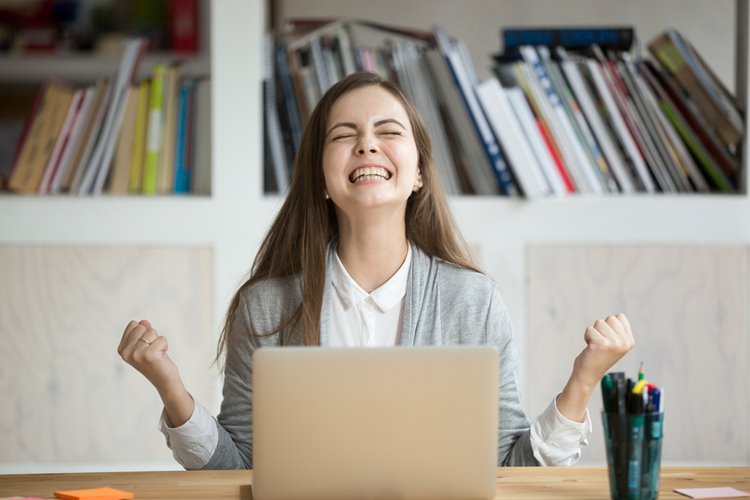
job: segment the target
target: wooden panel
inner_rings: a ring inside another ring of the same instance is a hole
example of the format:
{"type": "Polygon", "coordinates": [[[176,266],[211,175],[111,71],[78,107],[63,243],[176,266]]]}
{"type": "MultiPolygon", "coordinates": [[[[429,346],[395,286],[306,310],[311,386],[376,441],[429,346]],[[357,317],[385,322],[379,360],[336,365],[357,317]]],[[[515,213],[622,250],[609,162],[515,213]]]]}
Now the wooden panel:
{"type": "MultiPolygon", "coordinates": [[[[640,361],[644,361],[648,379],[665,388],[665,430],[664,459],[673,461],[750,463],[748,444],[748,409],[750,402],[748,347],[748,289],[747,248],[743,246],[550,246],[533,245],[528,250],[527,270],[528,276],[526,338],[527,351],[526,392],[527,410],[532,417],[542,410],[563,386],[570,372],[574,357],[583,349],[583,330],[596,319],[611,313],[624,312],[631,319],[637,346],[614,367],[630,376],[636,375],[640,361]]],[[[604,450],[600,418],[601,398],[598,389],[589,406],[594,424],[590,445],[584,449],[582,460],[603,460],[604,450]]]]}
{"type": "Polygon", "coordinates": [[[123,331],[129,319],[149,319],[158,331],[167,337],[173,359],[177,362],[189,391],[208,406],[212,406],[214,371],[209,366],[216,342],[212,332],[212,251],[205,248],[68,247],[0,247],[0,330],[3,340],[0,352],[0,392],[3,396],[3,407],[0,413],[0,464],[55,462],[59,464],[78,462],[112,463],[169,460],[172,456],[156,427],[162,407],[155,390],[145,378],[121,360],[116,350],[123,331]]]}

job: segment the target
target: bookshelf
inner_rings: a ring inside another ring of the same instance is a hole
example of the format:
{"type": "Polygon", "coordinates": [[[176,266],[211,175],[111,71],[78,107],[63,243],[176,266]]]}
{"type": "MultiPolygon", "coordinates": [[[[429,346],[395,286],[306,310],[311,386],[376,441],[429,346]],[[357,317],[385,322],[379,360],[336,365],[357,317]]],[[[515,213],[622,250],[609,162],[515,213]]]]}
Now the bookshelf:
{"type": "MultiPolygon", "coordinates": [[[[263,194],[261,82],[263,78],[261,41],[267,12],[275,18],[287,15],[290,2],[255,0],[217,0],[209,2],[209,51],[197,63],[209,67],[212,81],[212,195],[208,197],[29,197],[0,194],[0,247],[27,246],[211,248],[210,332],[212,348],[215,343],[229,299],[248,268],[266,230],[283,199],[263,194]]],[[[455,197],[450,200],[461,231],[478,254],[483,269],[499,283],[515,325],[521,360],[528,356],[525,328],[527,321],[527,263],[530,244],[609,245],[750,245],[750,198],[745,177],[743,194],[727,196],[703,195],[606,197],[572,197],[531,202],[487,197],[455,197]]],[[[716,70],[721,74],[736,74],[738,92],[745,103],[748,95],[748,0],[732,2],[692,2],[683,10],[695,9],[701,19],[715,19],[717,8],[726,28],[737,13],[736,62],[728,71],[716,70]]],[[[67,61],[56,59],[34,61],[0,60],[0,79],[39,79],[44,73],[40,65],[59,65],[75,76],[105,70],[106,63],[86,58],[67,61]]],[[[414,25],[408,17],[421,17],[427,28],[432,21],[467,19],[464,4],[443,2],[430,11],[434,19],[425,20],[423,13],[403,12],[400,6],[418,2],[393,2],[394,13],[381,20],[414,25]]],[[[314,2],[308,8],[325,17],[327,9],[340,15],[365,17],[388,11],[377,2],[314,2]]],[[[636,3],[635,11],[609,13],[615,18],[640,19],[655,32],[670,21],[669,9],[685,2],[674,0],[658,4],[658,16],[643,16],[643,9],[652,3],[645,0],[636,3]]],[[[151,401],[150,409],[137,417],[134,438],[149,428],[145,438],[163,450],[162,436],[152,431],[159,410],[158,401],[151,401]]],[[[114,466],[120,470],[172,463],[167,452],[151,451],[114,466]]],[[[201,351],[201,362],[179,368],[195,377],[205,377],[212,350],[201,351]]],[[[23,470],[70,470],[71,464],[64,457],[46,468],[30,461],[23,470]]],[[[493,31],[500,25],[534,21],[510,8],[508,17],[493,23],[493,31]]],[[[588,11],[598,0],[576,1],[567,16],[588,11]]],[[[220,380],[212,383],[213,400],[208,401],[209,410],[216,411],[220,400],[220,380]]],[[[109,467],[94,454],[83,467],[91,470],[109,467]]],[[[521,365],[521,384],[528,380],[525,363],[521,365]]],[[[0,457],[0,471],[13,466],[0,457]]],[[[120,361],[112,356],[111,369],[118,369],[120,361]]],[[[140,389],[151,398],[150,388],[144,384],[140,389]]],[[[447,25],[448,31],[461,38],[461,33],[447,25]]],[[[111,333],[112,355],[117,342],[111,333]]],[[[472,54],[477,63],[485,54],[472,54]]],[[[557,2],[539,2],[548,8],[557,2]]],[[[495,44],[496,30],[488,35],[495,44]]],[[[542,16],[554,16],[558,8],[542,16]]],[[[14,332],[0,331],[7,338],[14,332]]],[[[611,2],[622,10],[622,2],[611,2]]]]}

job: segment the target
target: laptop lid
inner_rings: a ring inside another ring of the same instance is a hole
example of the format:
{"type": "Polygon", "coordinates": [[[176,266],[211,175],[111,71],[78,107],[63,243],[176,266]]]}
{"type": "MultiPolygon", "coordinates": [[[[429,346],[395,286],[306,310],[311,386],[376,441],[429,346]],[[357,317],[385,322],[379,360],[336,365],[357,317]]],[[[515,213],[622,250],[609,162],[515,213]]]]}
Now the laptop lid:
{"type": "Polygon", "coordinates": [[[494,498],[496,489],[499,355],[491,346],[433,346],[428,347],[356,348],[292,347],[258,349],[253,356],[253,376],[253,497],[260,500],[283,498],[494,498]]]}

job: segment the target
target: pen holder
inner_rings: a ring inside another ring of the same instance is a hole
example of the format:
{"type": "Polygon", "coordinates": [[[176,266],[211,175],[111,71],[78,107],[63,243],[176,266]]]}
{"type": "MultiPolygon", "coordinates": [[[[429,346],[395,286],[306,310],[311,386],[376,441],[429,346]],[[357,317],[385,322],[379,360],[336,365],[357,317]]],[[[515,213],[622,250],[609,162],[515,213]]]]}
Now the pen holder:
{"type": "Polygon", "coordinates": [[[625,414],[602,412],[611,499],[617,500],[651,500],[658,498],[661,451],[663,436],[663,413],[625,414]]]}

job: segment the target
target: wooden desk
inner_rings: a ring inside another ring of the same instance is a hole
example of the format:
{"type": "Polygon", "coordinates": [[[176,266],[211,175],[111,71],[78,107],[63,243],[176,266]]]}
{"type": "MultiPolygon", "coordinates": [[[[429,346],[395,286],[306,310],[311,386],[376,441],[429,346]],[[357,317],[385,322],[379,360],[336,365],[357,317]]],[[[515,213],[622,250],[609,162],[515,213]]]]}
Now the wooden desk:
{"type": "MultiPolygon", "coordinates": [[[[42,498],[53,498],[52,491],[107,486],[134,492],[136,499],[188,500],[193,499],[232,500],[252,498],[249,485],[251,471],[200,471],[180,472],[170,471],[166,472],[151,472],[0,475],[0,497],[17,496],[34,496],[42,498]]],[[[552,468],[519,467],[498,469],[498,499],[571,499],[580,500],[608,498],[608,489],[606,468],[552,468]]],[[[750,493],[750,467],[664,467],[661,476],[660,499],[687,499],[673,492],[673,488],[728,486],[750,493]]]]}

